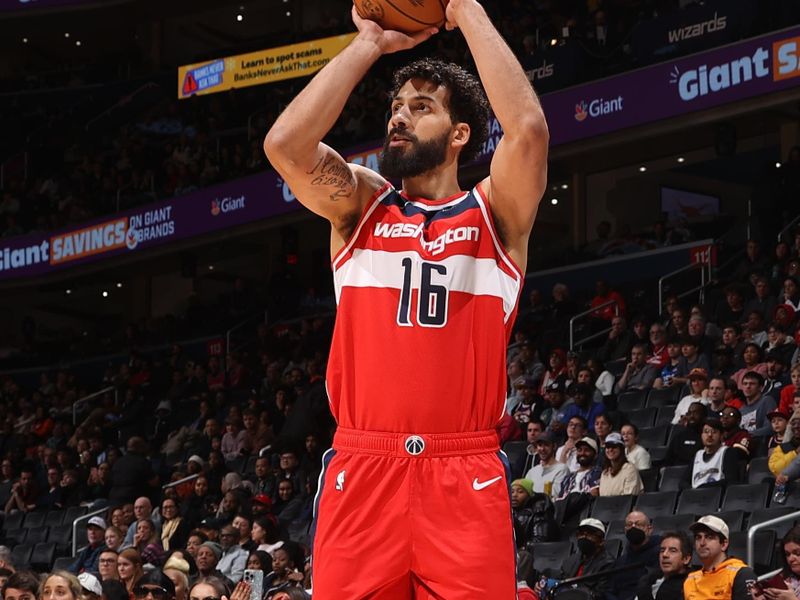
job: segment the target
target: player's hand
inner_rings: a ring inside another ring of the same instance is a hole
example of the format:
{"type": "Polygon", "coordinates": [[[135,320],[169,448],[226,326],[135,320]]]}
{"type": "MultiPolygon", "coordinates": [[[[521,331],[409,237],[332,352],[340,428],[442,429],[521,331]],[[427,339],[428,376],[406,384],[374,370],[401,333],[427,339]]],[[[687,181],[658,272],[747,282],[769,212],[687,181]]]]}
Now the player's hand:
{"type": "Polygon", "coordinates": [[[358,13],[354,5],[351,11],[353,21],[359,32],[359,37],[363,37],[377,44],[384,55],[404,50],[410,49],[427,40],[434,34],[438,32],[438,28],[432,27],[413,34],[406,34],[398,31],[390,30],[385,30],[377,23],[371,20],[362,18],[358,13]]]}
{"type": "Polygon", "coordinates": [[[476,4],[475,0],[450,0],[447,5],[445,14],[446,18],[446,22],[445,26],[448,31],[453,30],[459,27],[458,20],[461,9],[466,5],[471,3],[476,4]]]}
{"type": "Polygon", "coordinates": [[[241,580],[236,585],[230,597],[230,600],[249,600],[251,593],[251,585],[245,581],[241,580]]]}

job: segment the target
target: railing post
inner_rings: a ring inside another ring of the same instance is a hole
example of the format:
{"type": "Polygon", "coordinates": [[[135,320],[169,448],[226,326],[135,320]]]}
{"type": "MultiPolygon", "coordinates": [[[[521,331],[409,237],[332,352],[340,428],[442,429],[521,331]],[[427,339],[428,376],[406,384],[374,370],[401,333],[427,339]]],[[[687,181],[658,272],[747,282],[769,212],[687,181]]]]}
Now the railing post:
{"type": "Polygon", "coordinates": [[[196,479],[200,477],[200,473],[196,473],[180,479],[163,485],[161,490],[165,490],[172,487],[175,487],[183,483],[196,479]]]}
{"type": "Polygon", "coordinates": [[[72,524],[72,556],[77,556],[77,527],[79,522],[87,520],[94,516],[96,516],[107,512],[108,507],[104,507],[97,510],[86,514],[75,519],[72,524]]]}
{"type": "Polygon", "coordinates": [[[754,568],[754,547],[755,533],[763,528],[770,527],[789,520],[795,521],[800,515],[800,511],[797,511],[759,523],[755,525],[751,525],[748,529],[747,536],[747,564],[754,568]]]}

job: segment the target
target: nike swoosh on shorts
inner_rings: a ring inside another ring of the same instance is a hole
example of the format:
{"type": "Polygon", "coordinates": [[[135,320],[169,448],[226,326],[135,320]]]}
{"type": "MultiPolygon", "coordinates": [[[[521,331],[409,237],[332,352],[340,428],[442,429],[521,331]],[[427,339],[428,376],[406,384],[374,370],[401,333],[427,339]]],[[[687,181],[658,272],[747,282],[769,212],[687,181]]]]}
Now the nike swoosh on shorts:
{"type": "Polygon", "coordinates": [[[483,482],[479,482],[477,476],[473,481],[472,486],[475,491],[480,491],[498,481],[502,479],[502,476],[499,476],[483,482]]]}

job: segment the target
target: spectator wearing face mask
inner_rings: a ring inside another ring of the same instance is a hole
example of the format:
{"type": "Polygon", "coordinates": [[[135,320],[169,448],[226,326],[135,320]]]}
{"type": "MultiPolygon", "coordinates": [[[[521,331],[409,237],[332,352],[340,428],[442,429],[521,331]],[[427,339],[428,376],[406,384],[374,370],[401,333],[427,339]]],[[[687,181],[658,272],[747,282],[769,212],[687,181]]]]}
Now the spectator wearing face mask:
{"type": "Polygon", "coordinates": [[[636,595],[636,585],[638,580],[645,575],[648,569],[656,569],[659,564],[659,550],[662,536],[653,533],[653,527],[650,518],[642,511],[633,511],[626,516],[624,525],[626,541],[625,551],[616,561],[615,568],[639,565],[639,567],[618,573],[612,577],[607,597],[619,600],[632,600],[636,595]]]}

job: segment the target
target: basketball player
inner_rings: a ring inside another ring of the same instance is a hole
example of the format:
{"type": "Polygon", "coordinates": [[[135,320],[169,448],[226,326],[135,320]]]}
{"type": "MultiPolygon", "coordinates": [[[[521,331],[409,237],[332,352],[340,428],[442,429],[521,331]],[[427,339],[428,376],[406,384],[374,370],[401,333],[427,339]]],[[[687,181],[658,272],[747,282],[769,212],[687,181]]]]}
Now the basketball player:
{"type": "Polygon", "coordinates": [[[329,220],[338,312],[327,373],[330,404],[338,426],[332,449],[325,454],[316,509],[313,575],[314,599],[510,599],[515,597],[515,555],[509,497],[508,463],[499,449],[494,427],[505,408],[505,354],[526,266],[528,239],[546,181],[548,133],[542,109],[519,63],[476,0],[450,0],[446,15],[448,28],[459,28],[467,40],[491,106],[505,133],[492,159],[489,176],[468,192],[460,190],[457,167],[477,155],[486,136],[488,108],[481,84],[459,67],[425,59],[398,71],[379,174],[346,161],[321,141],[335,123],[353,89],[380,55],[414,47],[436,32],[432,29],[408,36],[352,15],[359,32],[353,42],[315,76],[279,117],[265,139],[265,152],[303,205],[329,220]],[[403,180],[398,192],[384,177],[403,180]]]}

